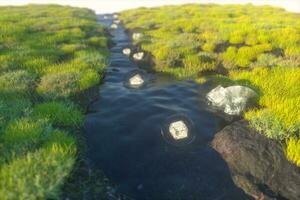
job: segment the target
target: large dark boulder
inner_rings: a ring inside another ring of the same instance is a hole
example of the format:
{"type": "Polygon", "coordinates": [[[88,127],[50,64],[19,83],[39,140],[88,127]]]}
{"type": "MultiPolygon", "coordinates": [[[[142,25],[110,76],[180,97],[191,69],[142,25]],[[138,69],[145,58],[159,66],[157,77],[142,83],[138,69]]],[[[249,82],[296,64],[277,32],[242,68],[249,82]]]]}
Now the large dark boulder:
{"type": "Polygon", "coordinates": [[[290,163],[286,158],[280,145],[274,141],[267,138],[263,135],[258,133],[249,127],[247,121],[241,120],[226,127],[215,135],[215,137],[212,142],[212,147],[219,152],[228,165],[231,171],[233,180],[237,186],[241,188],[250,195],[258,199],[281,199],[300,200],[300,168],[290,163]]]}

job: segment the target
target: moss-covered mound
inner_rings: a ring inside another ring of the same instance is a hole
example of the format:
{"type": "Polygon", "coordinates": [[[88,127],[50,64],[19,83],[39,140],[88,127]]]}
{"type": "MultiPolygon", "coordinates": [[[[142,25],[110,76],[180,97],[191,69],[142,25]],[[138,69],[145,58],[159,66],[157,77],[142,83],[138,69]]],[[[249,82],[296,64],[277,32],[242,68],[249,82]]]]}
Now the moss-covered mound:
{"type": "Polygon", "coordinates": [[[107,48],[108,42],[104,29],[98,25],[96,16],[91,10],[51,5],[40,6],[36,5],[18,7],[0,7],[0,152],[0,193],[1,199],[54,199],[59,198],[61,189],[66,179],[72,170],[78,155],[78,141],[74,133],[78,132],[82,125],[83,117],[83,111],[77,103],[72,101],[79,94],[99,83],[103,75],[109,53],[107,48]]]}

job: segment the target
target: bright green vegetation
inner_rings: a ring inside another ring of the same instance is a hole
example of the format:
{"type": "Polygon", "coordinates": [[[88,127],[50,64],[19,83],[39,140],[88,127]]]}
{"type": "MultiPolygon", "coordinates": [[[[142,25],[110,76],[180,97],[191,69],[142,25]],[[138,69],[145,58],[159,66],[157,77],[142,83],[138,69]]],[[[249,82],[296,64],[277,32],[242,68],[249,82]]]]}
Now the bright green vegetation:
{"type": "Polygon", "coordinates": [[[245,85],[253,86],[258,88],[261,95],[259,102],[260,108],[251,110],[245,113],[245,118],[249,120],[251,125],[259,131],[274,139],[287,141],[287,147],[286,152],[288,158],[300,166],[300,142],[296,140],[300,140],[300,71],[300,67],[274,67],[270,69],[263,67],[256,68],[251,71],[239,72],[241,71],[232,72],[230,75],[231,78],[237,80],[245,85]]]}
{"type": "Polygon", "coordinates": [[[51,5],[40,6],[36,5],[30,5],[21,7],[0,7],[0,139],[0,193],[1,199],[58,199],[61,194],[61,189],[76,164],[80,150],[78,146],[79,142],[75,133],[79,132],[83,122],[83,110],[75,99],[86,90],[98,84],[103,76],[106,60],[109,55],[108,48],[108,40],[104,29],[97,24],[96,16],[91,10],[51,5]]]}
{"type": "Polygon", "coordinates": [[[246,85],[256,90],[260,96],[258,108],[245,112],[245,118],[249,120],[251,125],[271,138],[287,144],[287,157],[292,161],[300,166],[299,140],[300,134],[300,35],[300,15],[287,12],[282,9],[268,6],[236,5],[209,5],[200,5],[170,6],[156,8],[143,8],[122,12],[121,17],[126,27],[133,32],[143,33],[143,38],[135,43],[152,55],[155,63],[154,70],[170,74],[180,79],[192,78],[204,83],[208,76],[224,86],[235,84],[246,85]]]}
{"type": "Polygon", "coordinates": [[[300,40],[300,26],[299,15],[286,12],[282,9],[267,6],[257,7],[250,5],[241,6],[235,5],[228,5],[224,6],[210,4],[206,5],[169,6],[149,9],[143,8],[121,12],[121,18],[128,29],[143,33],[144,37],[137,43],[146,51],[150,52],[154,58],[155,64],[155,70],[172,74],[179,78],[195,77],[200,73],[214,71],[224,68],[228,70],[235,69],[247,69],[259,66],[271,67],[276,65],[283,66],[300,66],[300,48],[299,44],[300,40]]]}
{"type": "Polygon", "coordinates": [[[295,136],[296,132],[300,130],[300,67],[289,67],[291,68],[283,67],[275,67],[271,69],[265,68],[256,68],[248,72],[233,72],[229,75],[234,79],[246,82],[245,84],[259,88],[261,94],[262,94],[259,100],[260,109],[250,111],[245,113],[245,117],[250,120],[257,129],[265,132],[267,136],[276,139],[285,139],[291,136],[295,136]]]}

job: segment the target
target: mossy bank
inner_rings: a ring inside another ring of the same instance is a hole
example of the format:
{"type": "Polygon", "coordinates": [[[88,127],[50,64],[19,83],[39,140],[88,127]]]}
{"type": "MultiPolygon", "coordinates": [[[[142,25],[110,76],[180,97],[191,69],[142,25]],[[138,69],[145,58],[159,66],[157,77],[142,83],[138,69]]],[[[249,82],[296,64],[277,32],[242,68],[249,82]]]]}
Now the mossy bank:
{"type": "Polygon", "coordinates": [[[84,149],[82,143],[81,128],[83,124],[85,110],[77,100],[84,93],[99,84],[103,76],[109,55],[108,46],[108,38],[104,28],[97,23],[97,17],[92,10],[52,5],[29,5],[18,7],[0,7],[0,143],[0,193],[1,199],[58,199],[62,196],[83,199],[86,193],[99,194],[104,192],[104,176],[100,173],[95,173],[86,168],[82,155],[84,149]],[[103,178],[100,181],[94,178],[95,174],[103,178]],[[74,172],[77,178],[71,178],[74,172]],[[88,184],[98,188],[89,188],[88,184]],[[61,192],[63,187],[66,192],[61,192]]]}
{"type": "Polygon", "coordinates": [[[141,8],[122,12],[120,16],[125,26],[130,32],[141,33],[143,36],[134,41],[144,52],[149,52],[155,64],[153,70],[171,75],[179,79],[194,79],[200,82],[213,79],[216,83],[224,86],[237,84],[249,86],[257,91],[260,97],[259,102],[259,107],[246,112],[243,116],[249,120],[251,125],[260,132],[282,144],[289,160],[298,165],[300,161],[300,144],[299,140],[300,114],[300,14],[286,12],[284,9],[267,6],[237,5],[216,5],[212,4],[202,5],[169,6],[154,8],[141,8]]]}

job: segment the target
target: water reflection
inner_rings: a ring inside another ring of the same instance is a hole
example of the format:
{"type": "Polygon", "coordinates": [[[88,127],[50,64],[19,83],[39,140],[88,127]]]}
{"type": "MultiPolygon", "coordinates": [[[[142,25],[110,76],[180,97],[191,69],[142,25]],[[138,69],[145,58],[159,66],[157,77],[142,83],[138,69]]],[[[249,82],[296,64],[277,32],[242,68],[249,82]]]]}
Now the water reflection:
{"type": "MultiPolygon", "coordinates": [[[[146,82],[148,86],[133,90],[129,87],[124,87],[124,76],[128,78],[134,72],[141,72],[133,62],[126,56],[122,54],[122,50],[130,45],[130,41],[123,28],[119,27],[113,34],[113,39],[116,44],[111,50],[111,61],[110,67],[118,69],[120,71],[109,73],[105,78],[105,82],[100,89],[100,100],[91,104],[89,110],[94,112],[86,115],[85,129],[89,151],[88,156],[94,166],[103,170],[105,174],[116,183],[118,192],[124,193],[137,199],[154,199],[158,200],[173,199],[198,199],[205,200],[220,199],[241,200],[252,199],[234,185],[227,165],[216,151],[210,147],[210,142],[213,138],[214,134],[226,124],[223,118],[219,117],[207,109],[206,101],[201,101],[201,94],[208,90],[207,85],[199,85],[192,81],[158,84],[154,84],[150,81],[146,82]],[[170,122],[183,121],[189,130],[187,140],[182,140],[184,145],[173,145],[164,133],[169,130],[170,122]]],[[[111,22],[104,21],[105,25],[111,22]]]]}

